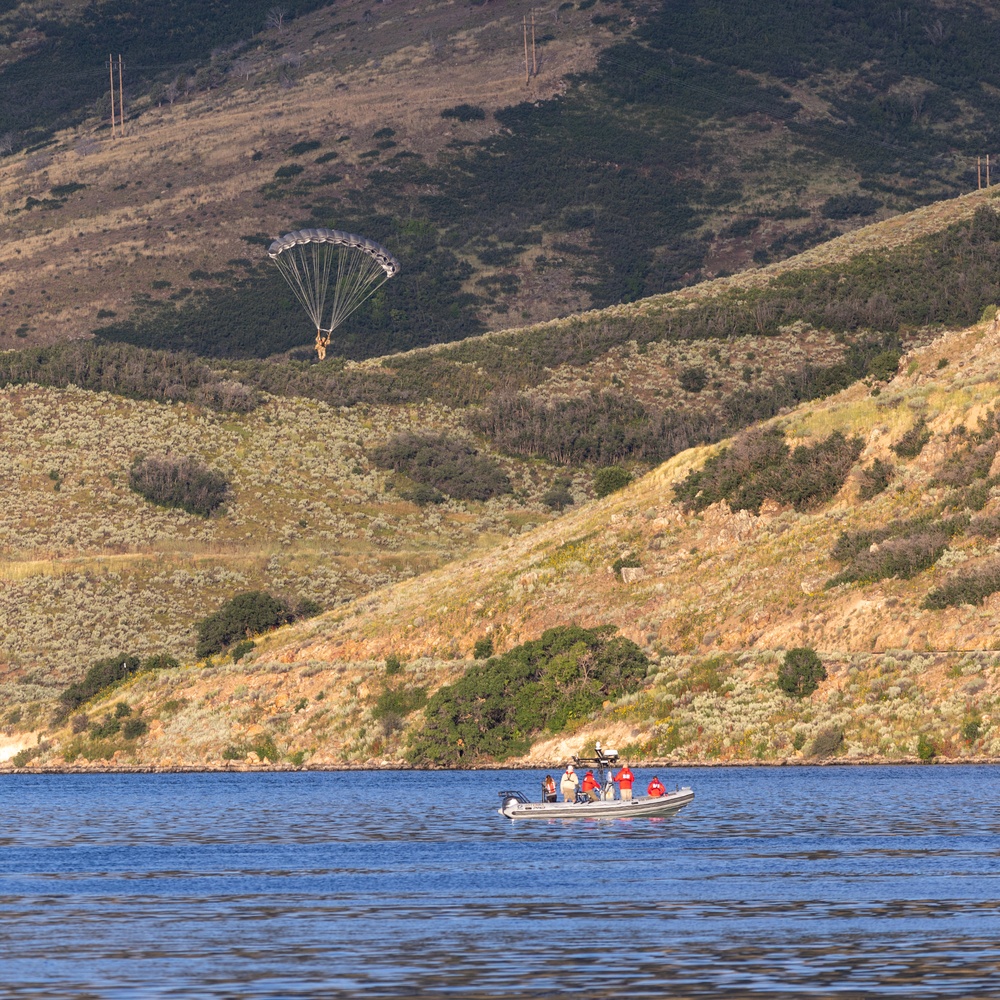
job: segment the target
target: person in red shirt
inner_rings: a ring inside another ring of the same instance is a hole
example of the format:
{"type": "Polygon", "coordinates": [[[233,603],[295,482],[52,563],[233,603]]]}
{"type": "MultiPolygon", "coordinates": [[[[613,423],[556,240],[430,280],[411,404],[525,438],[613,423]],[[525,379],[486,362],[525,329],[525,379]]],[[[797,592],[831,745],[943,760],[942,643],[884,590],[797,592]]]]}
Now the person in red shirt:
{"type": "Polygon", "coordinates": [[[581,791],[588,796],[591,801],[598,801],[600,797],[600,790],[601,786],[593,774],[592,770],[588,770],[585,775],[581,784],[581,791]]]}
{"type": "Polygon", "coordinates": [[[647,788],[647,794],[652,797],[660,797],[666,794],[665,786],[661,783],[658,777],[654,776],[647,788]]]}
{"type": "Polygon", "coordinates": [[[620,799],[623,801],[632,801],[632,786],[635,780],[635,776],[626,763],[614,777],[614,781],[619,784],[620,790],[620,799]]]}

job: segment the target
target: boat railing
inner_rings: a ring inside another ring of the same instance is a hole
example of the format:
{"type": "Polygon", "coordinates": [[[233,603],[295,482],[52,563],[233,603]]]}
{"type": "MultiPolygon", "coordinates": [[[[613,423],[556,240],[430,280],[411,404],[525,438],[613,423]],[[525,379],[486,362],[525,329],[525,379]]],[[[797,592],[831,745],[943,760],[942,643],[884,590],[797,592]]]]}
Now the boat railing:
{"type": "Polygon", "coordinates": [[[509,798],[513,798],[518,802],[524,804],[528,804],[530,800],[521,792],[517,790],[506,790],[498,793],[500,798],[505,801],[509,798]]]}

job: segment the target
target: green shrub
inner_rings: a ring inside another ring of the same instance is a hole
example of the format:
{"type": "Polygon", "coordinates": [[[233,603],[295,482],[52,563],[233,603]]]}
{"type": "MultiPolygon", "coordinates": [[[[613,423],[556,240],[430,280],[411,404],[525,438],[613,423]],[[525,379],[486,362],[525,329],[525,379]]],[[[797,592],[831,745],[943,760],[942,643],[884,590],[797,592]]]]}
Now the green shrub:
{"type": "Polygon", "coordinates": [[[792,742],[793,749],[797,751],[801,750],[805,744],[806,740],[805,732],[797,731],[794,736],[792,742]]]}
{"type": "Polygon", "coordinates": [[[917,745],[917,755],[920,760],[925,762],[929,762],[937,756],[937,749],[934,743],[924,734],[920,734],[917,745]]]}
{"type": "Polygon", "coordinates": [[[398,656],[394,654],[389,654],[385,660],[385,672],[387,676],[395,676],[402,672],[403,666],[398,656]]]}
{"type": "Polygon", "coordinates": [[[489,659],[494,653],[494,644],[491,636],[485,636],[475,641],[473,655],[475,659],[480,660],[489,659]]]}
{"type": "Polygon", "coordinates": [[[640,560],[634,554],[631,554],[617,558],[612,564],[612,569],[615,574],[620,576],[622,568],[638,568],[642,565],[640,560]]]}
{"type": "Polygon", "coordinates": [[[180,665],[178,660],[174,656],[164,653],[150,655],[142,663],[142,670],[176,669],[180,665]]]}
{"type": "Polygon", "coordinates": [[[950,606],[973,605],[981,604],[987,597],[1000,590],[1000,559],[994,558],[972,568],[960,570],[950,577],[940,586],[931,590],[922,604],[924,608],[932,610],[941,610],[950,606]]]}
{"type": "Polygon", "coordinates": [[[458,681],[439,690],[426,706],[424,728],[411,734],[407,756],[414,762],[456,765],[468,754],[467,764],[478,760],[501,759],[526,752],[541,729],[559,733],[573,720],[583,720],[607,699],[614,699],[637,689],[643,682],[650,662],[634,642],[614,635],[614,626],[585,629],[573,625],[547,630],[541,637],[486,661],[472,663],[458,681]]]}
{"type": "Polygon", "coordinates": [[[708,382],[708,375],[703,366],[692,366],[682,369],[679,375],[679,383],[682,389],[691,393],[699,393],[704,389],[708,382]]]}
{"type": "Polygon", "coordinates": [[[106,715],[102,721],[93,725],[90,730],[90,734],[93,739],[107,739],[119,733],[121,726],[120,720],[110,715],[106,715]]]}
{"type": "Polygon", "coordinates": [[[129,716],[133,713],[131,707],[125,702],[119,701],[114,706],[114,717],[117,719],[121,719],[129,716]]]}
{"type": "Polygon", "coordinates": [[[800,647],[788,650],[778,671],[777,680],[779,688],[787,694],[801,699],[810,696],[818,687],[820,682],[827,677],[826,669],[814,649],[807,647],[800,647]]]}
{"type": "Polygon", "coordinates": [[[104,690],[137,672],[140,668],[140,660],[136,655],[122,654],[95,662],[88,670],[83,680],[69,686],[59,697],[61,708],[61,715],[63,719],[72,711],[104,690]]]}
{"type": "Polygon", "coordinates": [[[841,728],[834,726],[829,726],[820,731],[813,740],[808,752],[808,756],[817,757],[830,756],[840,749],[844,740],[844,733],[841,728]]]}
{"type": "Polygon", "coordinates": [[[286,164],[276,169],[273,176],[277,179],[285,179],[293,177],[303,173],[304,169],[300,164],[286,164]]]}
{"type": "Polygon", "coordinates": [[[193,458],[174,459],[167,457],[151,457],[136,460],[129,472],[129,487],[149,501],[162,506],[181,509],[190,513],[208,517],[224,503],[229,494],[229,486],[224,475],[203,465],[193,458]]]}
{"type": "Polygon", "coordinates": [[[323,613],[323,606],[318,602],[309,598],[300,599],[295,608],[295,615],[296,619],[307,619],[315,617],[323,613]]]}
{"type": "Polygon", "coordinates": [[[300,156],[306,153],[319,149],[322,144],[319,140],[300,140],[288,148],[288,154],[295,156],[300,156]]]}
{"type": "Polygon", "coordinates": [[[403,717],[423,707],[427,702],[426,688],[422,687],[412,688],[404,688],[385,688],[378,697],[371,713],[373,718],[377,721],[391,715],[403,717]]]}
{"type": "Polygon", "coordinates": [[[20,707],[17,707],[7,712],[4,718],[5,725],[16,725],[20,723],[22,718],[22,711],[20,707]]]}
{"type": "Polygon", "coordinates": [[[891,448],[901,458],[915,458],[924,450],[924,446],[931,438],[931,433],[927,428],[927,422],[922,416],[891,448]]]}
{"type": "Polygon", "coordinates": [[[21,749],[13,756],[12,761],[13,765],[18,768],[23,768],[33,759],[39,754],[38,748],[21,749]]]}
{"type": "Polygon", "coordinates": [[[837,220],[843,220],[856,216],[871,216],[883,204],[871,196],[856,194],[844,194],[842,195],[834,195],[826,199],[820,209],[821,215],[825,218],[837,220]]]}
{"type": "Polygon", "coordinates": [[[566,484],[560,483],[556,483],[547,491],[541,497],[541,502],[553,510],[561,510],[568,506],[573,505],[574,501],[573,497],[566,484]]]}
{"type": "Polygon", "coordinates": [[[370,456],[375,466],[403,473],[421,485],[433,488],[455,498],[467,500],[484,500],[513,491],[507,474],[491,459],[481,455],[471,443],[444,435],[430,435],[408,432],[396,436],[385,445],[373,450],[370,456]]]}
{"type": "Polygon", "coordinates": [[[867,375],[875,381],[880,382],[887,382],[892,380],[898,372],[899,363],[901,358],[901,352],[894,350],[887,350],[879,353],[869,362],[867,375]]]}
{"type": "Polygon", "coordinates": [[[843,484],[862,447],[861,439],[855,437],[848,439],[838,432],[813,446],[799,445],[791,452],[785,442],[783,432],[775,427],[747,432],[736,439],[732,447],[723,449],[706,461],[702,469],[691,471],[683,481],[675,486],[675,500],[691,511],[699,511],[725,499],[732,510],[746,509],[758,514],[762,502],[767,499],[790,505],[799,511],[832,498],[843,484]]]}
{"type": "Polygon", "coordinates": [[[231,653],[232,659],[234,663],[240,660],[256,647],[256,643],[252,640],[246,639],[241,641],[232,647],[231,653]]]}
{"type": "Polygon", "coordinates": [[[443,118],[451,118],[456,119],[461,122],[478,121],[484,120],[486,116],[484,109],[478,106],[465,103],[441,110],[440,116],[443,118]]]}
{"type": "Polygon", "coordinates": [[[286,760],[294,766],[297,767],[301,767],[304,762],[306,754],[306,750],[299,750],[286,755],[286,760]]]}
{"type": "Polygon", "coordinates": [[[260,759],[275,762],[279,759],[279,752],[274,742],[273,737],[269,734],[263,734],[256,739],[250,746],[251,751],[257,754],[260,759]]]}
{"type": "Polygon", "coordinates": [[[431,485],[422,483],[417,485],[414,489],[406,491],[400,491],[400,496],[404,499],[422,506],[429,504],[437,504],[444,503],[447,499],[444,494],[431,485]]]}
{"type": "Polygon", "coordinates": [[[201,620],[197,625],[196,656],[205,657],[220,652],[235,641],[272,630],[292,621],[294,616],[285,602],[264,591],[253,591],[239,594],[229,600],[216,612],[201,620]]]}
{"type": "Polygon", "coordinates": [[[891,464],[880,459],[875,459],[870,467],[861,470],[861,483],[859,489],[859,497],[864,501],[870,500],[886,490],[891,480],[895,470],[891,464]]]}
{"type": "Polygon", "coordinates": [[[891,577],[908,579],[932,566],[941,556],[947,547],[949,538],[945,531],[931,529],[925,531],[872,544],[875,551],[867,549],[857,554],[846,568],[827,582],[826,587],[852,582],[871,583],[891,577]]]}
{"type": "Polygon", "coordinates": [[[126,720],[122,726],[121,730],[123,737],[127,740],[131,740],[136,739],[144,735],[148,732],[149,727],[146,721],[142,718],[134,717],[126,720]]]}
{"type": "Polygon", "coordinates": [[[603,498],[628,486],[633,480],[632,474],[627,470],[619,466],[609,466],[596,470],[593,480],[593,486],[596,497],[603,498]]]}
{"type": "Polygon", "coordinates": [[[962,738],[969,744],[973,743],[981,737],[982,733],[982,720],[978,717],[973,717],[965,720],[962,726],[961,731],[962,738]]]}

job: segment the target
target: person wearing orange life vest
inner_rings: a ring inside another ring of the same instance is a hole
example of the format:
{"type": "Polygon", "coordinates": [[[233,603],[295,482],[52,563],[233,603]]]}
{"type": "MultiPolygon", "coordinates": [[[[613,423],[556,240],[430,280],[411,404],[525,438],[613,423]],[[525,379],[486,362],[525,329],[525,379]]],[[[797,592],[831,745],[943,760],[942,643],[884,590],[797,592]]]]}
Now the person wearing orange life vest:
{"type": "Polygon", "coordinates": [[[614,777],[614,781],[620,786],[620,797],[621,801],[631,801],[633,796],[632,793],[632,786],[636,778],[626,763],[614,777]]]}
{"type": "Polygon", "coordinates": [[[600,791],[601,787],[600,783],[595,777],[592,770],[587,770],[580,787],[581,791],[592,801],[598,801],[600,798],[600,791]]]}
{"type": "Polygon", "coordinates": [[[661,783],[658,777],[654,776],[647,788],[647,794],[652,797],[660,797],[666,794],[665,786],[661,783]]]}
{"type": "Polygon", "coordinates": [[[557,800],[555,781],[551,775],[546,775],[542,783],[543,797],[542,802],[556,802],[557,800]]]}

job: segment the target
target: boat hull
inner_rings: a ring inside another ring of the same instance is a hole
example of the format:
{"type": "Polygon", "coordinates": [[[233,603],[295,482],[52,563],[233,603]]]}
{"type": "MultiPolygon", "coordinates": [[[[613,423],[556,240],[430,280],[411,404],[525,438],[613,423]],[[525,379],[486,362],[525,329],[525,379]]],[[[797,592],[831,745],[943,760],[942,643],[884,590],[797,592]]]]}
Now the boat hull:
{"type": "Polygon", "coordinates": [[[627,802],[621,800],[572,803],[562,803],[520,802],[513,798],[506,799],[498,810],[501,815],[511,819],[608,819],[664,816],[674,814],[694,800],[694,792],[689,788],[682,788],[660,797],[643,796],[627,802]]]}

